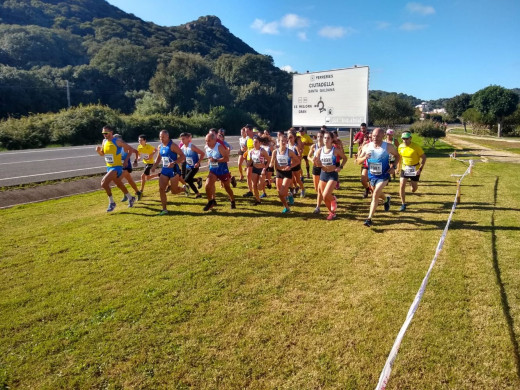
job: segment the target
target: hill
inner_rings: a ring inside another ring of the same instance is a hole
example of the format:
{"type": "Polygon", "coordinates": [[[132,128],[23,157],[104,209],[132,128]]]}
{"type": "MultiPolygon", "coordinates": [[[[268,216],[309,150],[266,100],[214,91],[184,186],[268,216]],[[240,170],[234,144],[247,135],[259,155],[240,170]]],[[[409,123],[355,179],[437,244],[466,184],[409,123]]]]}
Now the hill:
{"type": "Polygon", "coordinates": [[[261,55],[229,31],[216,16],[203,16],[196,20],[179,26],[165,27],[144,21],[133,15],[124,12],[102,0],[78,0],[73,3],[53,0],[4,1],[0,5],[0,117],[25,115],[31,112],[55,112],[67,106],[66,84],[69,84],[71,105],[101,103],[126,113],[134,111],[139,103],[141,112],[188,114],[194,112],[208,112],[212,107],[221,106],[247,111],[256,114],[275,125],[281,113],[289,118],[290,103],[289,99],[291,76],[273,65],[272,57],[261,55]]]}

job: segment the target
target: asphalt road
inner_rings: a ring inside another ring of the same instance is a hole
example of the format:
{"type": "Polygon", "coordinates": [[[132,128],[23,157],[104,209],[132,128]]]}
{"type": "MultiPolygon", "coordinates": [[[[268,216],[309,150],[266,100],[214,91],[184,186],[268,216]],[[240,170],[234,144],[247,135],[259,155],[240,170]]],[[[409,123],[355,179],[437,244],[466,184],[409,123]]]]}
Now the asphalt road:
{"type": "MultiPolygon", "coordinates": [[[[0,153],[0,187],[47,181],[106,172],[106,167],[103,158],[98,155],[95,149],[96,145],[38,149],[4,152],[0,153]]],[[[239,147],[238,136],[228,136],[225,140],[232,145],[232,153],[238,151],[239,147]]],[[[204,138],[196,138],[192,143],[203,149],[205,143],[204,138]]],[[[130,143],[132,147],[137,148],[138,143],[130,143]]],[[[159,141],[149,143],[156,147],[159,141]]],[[[181,140],[175,140],[178,144],[181,140]]]]}

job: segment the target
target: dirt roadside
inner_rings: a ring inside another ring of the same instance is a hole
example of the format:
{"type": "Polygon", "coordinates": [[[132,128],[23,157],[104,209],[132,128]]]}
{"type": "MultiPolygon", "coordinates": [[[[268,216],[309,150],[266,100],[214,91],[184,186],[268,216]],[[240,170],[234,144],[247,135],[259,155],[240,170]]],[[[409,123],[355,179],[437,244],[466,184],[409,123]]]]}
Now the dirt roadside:
{"type": "Polygon", "coordinates": [[[471,142],[470,136],[460,136],[447,133],[446,137],[442,140],[458,149],[462,149],[471,154],[480,156],[483,162],[491,161],[520,164],[520,154],[517,154],[510,152],[493,149],[471,142]]]}

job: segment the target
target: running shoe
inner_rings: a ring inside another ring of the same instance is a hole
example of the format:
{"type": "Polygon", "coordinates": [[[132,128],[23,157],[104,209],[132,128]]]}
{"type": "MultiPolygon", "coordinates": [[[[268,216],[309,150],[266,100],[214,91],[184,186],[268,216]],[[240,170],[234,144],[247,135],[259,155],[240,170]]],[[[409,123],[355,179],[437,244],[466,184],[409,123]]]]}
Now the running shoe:
{"type": "Polygon", "coordinates": [[[327,217],[327,220],[332,220],[336,218],[336,214],[331,212],[330,212],[327,217]]]}
{"type": "Polygon", "coordinates": [[[260,197],[261,198],[266,198],[267,196],[267,195],[265,192],[261,194],[260,197]]]}
{"type": "Polygon", "coordinates": [[[140,191],[138,191],[136,192],[137,200],[140,201],[142,197],[142,192],[140,191]]]}
{"type": "Polygon", "coordinates": [[[186,185],[183,185],[183,189],[185,193],[185,195],[187,198],[190,194],[189,187],[186,183],[186,185]]]}
{"type": "Polygon", "coordinates": [[[385,211],[389,211],[390,207],[390,202],[391,198],[392,197],[388,196],[387,195],[386,200],[384,204],[384,209],[385,211]]]}
{"type": "Polygon", "coordinates": [[[371,219],[366,219],[364,223],[364,226],[369,227],[371,227],[373,223],[372,223],[371,219]]]}
{"type": "Polygon", "coordinates": [[[202,187],[203,181],[202,177],[198,177],[200,178],[197,178],[198,184],[197,182],[198,189],[201,189],[202,187]]]}
{"type": "Polygon", "coordinates": [[[256,198],[253,204],[255,206],[262,204],[261,203],[261,201],[260,200],[256,200],[256,198]]]}
{"type": "Polygon", "coordinates": [[[306,193],[304,189],[303,188],[300,194],[300,197],[303,198],[305,197],[306,193]]]}
{"type": "Polygon", "coordinates": [[[270,181],[269,180],[265,180],[266,186],[268,189],[272,189],[272,186],[270,181]]]}
{"type": "Polygon", "coordinates": [[[236,179],[233,175],[231,178],[231,183],[234,189],[235,187],[236,189],[237,183],[236,179]]]}
{"type": "Polygon", "coordinates": [[[236,209],[236,205],[235,201],[231,201],[230,208],[232,209],[236,209]]]}
{"type": "Polygon", "coordinates": [[[203,196],[199,193],[198,192],[195,196],[195,198],[200,198],[203,196]]]}
{"type": "Polygon", "coordinates": [[[168,210],[163,210],[157,215],[159,216],[163,216],[168,215],[168,210]]]}
{"type": "Polygon", "coordinates": [[[128,200],[127,196],[125,193],[123,197],[121,200],[121,202],[124,202],[128,200]]]}
{"type": "Polygon", "coordinates": [[[129,208],[132,208],[133,207],[136,200],[136,198],[132,196],[129,196],[128,205],[129,208]]]}
{"type": "Polygon", "coordinates": [[[402,204],[399,210],[400,211],[402,212],[405,211],[407,206],[405,205],[407,204],[402,204]]]}
{"type": "Polygon", "coordinates": [[[253,195],[254,194],[250,191],[249,191],[242,196],[247,197],[252,197],[253,195]]]}
{"type": "Polygon", "coordinates": [[[363,198],[367,198],[370,192],[370,188],[368,186],[367,189],[366,187],[363,195],[363,198]]]}
{"type": "Polygon", "coordinates": [[[287,208],[287,207],[283,209],[282,212],[282,213],[286,214],[290,212],[290,208],[287,208]]]}
{"type": "Polygon", "coordinates": [[[290,205],[294,205],[294,198],[292,194],[290,192],[288,196],[288,201],[290,205]]]}
{"type": "Polygon", "coordinates": [[[334,214],[337,209],[337,199],[334,195],[333,197],[333,200],[331,202],[331,210],[334,214]]]}
{"type": "Polygon", "coordinates": [[[315,214],[319,214],[320,212],[320,207],[316,207],[313,212],[315,214]]]}
{"type": "Polygon", "coordinates": [[[114,201],[113,203],[109,203],[109,205],[106,211],[108,212],[112,212],[115,208],[116,207],[116,203],[114,201]]]}
{"type": "Polygon", "coordinates": [[[209,200],[206,205],[207,206],[204,206],[203,210],[206,211],[210,210],[211,209],[215,206],[214,200],[209,200]]]}

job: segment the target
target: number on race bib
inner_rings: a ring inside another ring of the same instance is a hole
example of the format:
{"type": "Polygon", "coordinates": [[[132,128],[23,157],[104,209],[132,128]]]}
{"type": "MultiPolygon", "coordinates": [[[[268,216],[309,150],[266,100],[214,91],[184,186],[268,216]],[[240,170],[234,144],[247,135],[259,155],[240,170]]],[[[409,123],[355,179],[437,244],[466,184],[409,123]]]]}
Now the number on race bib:
{"type": "Polygon", "coordinates": [[[141,154],[142,158],[145,160],[149,159],[149,154],[143,154],[145,153],[141,154]]]}
{"type": "Polygon", "coordinates": [[[417,175],[416,166],[405,166],[404,172],[404,176],[410,177],[414,177],[417,175]]]}
{"type": "Polygon", "coordinates": [[[193,158],[189,157],[186,157],[186,164],[190,166],[193,166],[194,164],[193,158]]]}
{"type": "Polygon", "coordinates": [[[382,163],[378,162],[380,163],[369,163],[369,169],[371,174],[376,175],[381,175],[382,173],[382,163]]]}
{"type": "Polygon", "coordinates": [[[213,161],[210,161],[209,166],[214,168],[218,167],[218,163],[217,161],[211,162],[213,161]]]}
{"type": "Polygon", "coordinates": [[[278,155],[280,156],[277,156],[277,161],[280,166],[284,167],[288,165],[288,161],[287,157],[283,155],[282,156],[278,155]]]}
{"type": "Polygon", "coordinates": [[[329,166],[333,165],[332,162],[332,157],[322,157],[321,161],[323,166],[329,166]]]}
{"type": "Polygon", "coordinates": [[[168,157],[162,157],[162,163],[164,168],[167,168],[170,163],[170,158],[168,157]]]}
{"type": "Polygon", "coordinates": [[[108,164],[113,164],[114,162],[114,155],[112,154],[106,154],[104,155],[105,159],[105,162],[108,164]]]}

